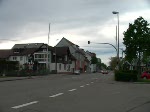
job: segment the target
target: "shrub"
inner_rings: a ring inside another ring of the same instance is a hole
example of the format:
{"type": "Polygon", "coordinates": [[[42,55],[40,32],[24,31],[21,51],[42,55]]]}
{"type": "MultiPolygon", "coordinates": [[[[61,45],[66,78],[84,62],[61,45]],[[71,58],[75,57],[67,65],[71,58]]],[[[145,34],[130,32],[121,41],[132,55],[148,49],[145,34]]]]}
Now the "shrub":
{"type": "Polygon", "coordinates": [[[137,81],[137,71],[115,71],[115,80],[118,81],[137,81]]]}
{"type": "Polygon", "coordinates": [[[16,71],[12,70],[14,71],[9,71],[5,72],[5,75],[11,77],[15,77],[19,75],[18,72],[19,71],[16,71]]]}

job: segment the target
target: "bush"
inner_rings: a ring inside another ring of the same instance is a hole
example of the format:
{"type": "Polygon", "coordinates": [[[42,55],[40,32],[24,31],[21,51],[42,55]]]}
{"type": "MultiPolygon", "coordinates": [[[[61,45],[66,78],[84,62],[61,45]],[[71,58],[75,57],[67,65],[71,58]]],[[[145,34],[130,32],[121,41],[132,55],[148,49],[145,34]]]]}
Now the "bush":
{"type": "Polygon", "coordinates": [[[5,76],[12,77],[14,77],[19,76],[18,71],[16,71],[12,70],[14,71],[9,71],[5,72],[5,76]]]}
{"type": "Polygon", "coordinates": [[[137,71],[133,71],[129,70],[131,71],[115,71],[115,80],[118,81],[137,81],[137,71]]]}
{"type": "Polygon", "coordinates": [[[46,75],[50,73],[49,70],[43,70],[35,71],[31,71],[23,69],[24,70],[16,71],[18,70],[14,71],[15,70],[11,71],[5,71],[2,73],[0,73],[0,76],[4,76],[2,75],[5,74],[5,76],[12,77],[19,77],[17,76],[22,77],[35,76],[41,76],[46,75]]]}

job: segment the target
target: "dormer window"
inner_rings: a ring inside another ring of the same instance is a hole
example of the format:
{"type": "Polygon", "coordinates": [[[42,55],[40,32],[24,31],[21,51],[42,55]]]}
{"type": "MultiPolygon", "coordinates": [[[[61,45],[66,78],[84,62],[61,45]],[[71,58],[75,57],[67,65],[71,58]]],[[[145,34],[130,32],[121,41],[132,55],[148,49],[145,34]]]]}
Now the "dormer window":
{"type": "Polygon", "coordinates": [[[18,51],[14,51],[14,53],[20,53],[18,51]]]}
{"type": "Polygon", "coordinates": [[[47,50],[48,49],[43,49],[43,52],[46,52],[47,50]]]}

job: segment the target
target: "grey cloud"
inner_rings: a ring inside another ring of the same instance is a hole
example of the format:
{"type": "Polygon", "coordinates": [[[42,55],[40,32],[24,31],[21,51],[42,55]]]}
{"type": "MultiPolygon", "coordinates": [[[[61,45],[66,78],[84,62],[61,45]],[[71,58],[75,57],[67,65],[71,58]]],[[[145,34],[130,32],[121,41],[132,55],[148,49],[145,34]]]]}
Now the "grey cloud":
{"type": "MultiPolygon", "coordinates": [[[[78,41],[79,45],[83,46],[87,45],[85,43],[89,40],[99,42],[107,42],[111,43],[115,46],[115,32],[114,35],[110,38],[109,38],[104,35],[99,33],[103,29],[104,25],[108,24],[108,26],[113,23],[109,23],[107,22],[117,17],[111,13],[113,12],[111,11],[115,10],[120,12],[120,16],[125,14],[125,13],[137,11],[142,10],[140,9],[150,8],[148,4],[149,4],[149,0],[113,0],[0,0],[0,39],[25,39],[39,36],[40,35],[45,35],[47,36],[48,31],[48,27],[49,21],[51,24],[51,32],[52,36],[54,35],[65,34],[63,33],[70,35],[77,35],[76,40],[78,41]],[[83,38],[84,42],[80,41],[79,41],[81,37],[83,38]],[[74,33],[71,32],[76,32],[74,33]]],[[[102,51],[106,51],[105,53],[101,53],[103,54],[107,53],[107,50],[109,49],[108,53],[110,52],[114,52],[114,50],[108,48],[104,49],[100,49],[102,51]]],[[[122,43],[120,41],[120,46],[123,47],[122,43]]],[[[120,25],[124,24],[128,24],[126,23],[121,23],[120,21],[120,25]]],[[[99,53],[99,50],[97,50],[95,51],[99,53]]],[[[121,34],[119,38],[122,38],[121,34]]],[[[115,20],[114,23],[115,25],[115,20]]]]}
{"type": "MultiPolygon", "coordinates": [[[[3,2],[2,7],[0,7],[0,23],[1,25],[0,29],[1,33],[0,38],[12,38],[21,36],[22,31],[20,31],[26,27],[24,26],[30,25],[30,23],[35,23],[35,27],[37,27],[36,24],[45,24],[45,26],[41,27],[42,30],[42,27],[45,31],[46,24],[50,22],[54,23],[56,25],[55,29],[64,31],[63,30],[86,27],[100,25],[106,24],[104,23],[111,18],[115,17],[111,14],[112,10],[117,9],[121,11],[122,13],[125,11],[133,9],[133,2],[135,1],[130,1],[128,0],[124,1],[116,0],[115,2],[111,0],[54,0],[24,0],[7,0],[3,2]]],[[[36,29],[33,33],[38,32],[36,29]]],[[[138,0],[136,2],[138,5],[138,0]]]]}

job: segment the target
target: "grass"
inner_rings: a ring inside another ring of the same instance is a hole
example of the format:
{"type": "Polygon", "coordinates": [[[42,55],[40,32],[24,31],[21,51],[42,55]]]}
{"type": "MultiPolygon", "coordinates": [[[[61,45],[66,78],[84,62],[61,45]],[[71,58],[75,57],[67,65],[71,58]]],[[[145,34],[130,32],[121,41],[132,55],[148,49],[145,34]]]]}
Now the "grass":
{"type": "Polygon", "coordinates": [[[138,79],[136,83],[140,83],[143,84],[141,83],[146,84],[150,84],[150,79],[138,79]]]}
{"type": "Polygon", "coordinates": [[[0,76],[0,78],[7,78],[7,76],[0,76]]]}

